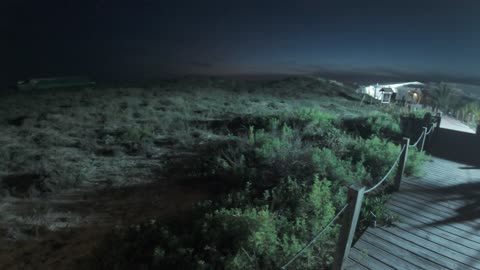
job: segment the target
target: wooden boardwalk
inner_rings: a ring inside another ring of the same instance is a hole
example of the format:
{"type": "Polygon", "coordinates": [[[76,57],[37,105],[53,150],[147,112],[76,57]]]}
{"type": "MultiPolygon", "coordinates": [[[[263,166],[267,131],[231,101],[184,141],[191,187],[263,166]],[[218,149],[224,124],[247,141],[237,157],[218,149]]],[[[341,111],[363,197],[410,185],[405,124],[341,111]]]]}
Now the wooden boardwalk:
{"type": "Polygon", "coordinates": [[[423,177],[404,179],[399,192],[393,194],[388,204],[388,208],[395,214],[399,216],[400,220],[390,227],[369,228],[355,244],[351,250],[346,269],[456,269],[460,270],[469,269],[480,269],[480,167],[473,167],[436,158],[425,165],[423,177]]]}

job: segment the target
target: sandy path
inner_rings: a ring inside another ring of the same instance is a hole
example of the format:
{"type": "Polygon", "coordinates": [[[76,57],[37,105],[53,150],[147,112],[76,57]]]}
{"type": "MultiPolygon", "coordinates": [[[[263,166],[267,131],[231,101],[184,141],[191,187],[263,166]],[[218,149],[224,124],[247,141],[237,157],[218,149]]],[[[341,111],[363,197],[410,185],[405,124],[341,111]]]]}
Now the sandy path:
{"type": "Polygon", "coordinates": [[[474,134],[477,132],[462,122],[451,117],[444,115],[442,118],[440,125],[441,128],[449,129],[454,130],[460,131],[468,133],[472,133],[474,134]]]}

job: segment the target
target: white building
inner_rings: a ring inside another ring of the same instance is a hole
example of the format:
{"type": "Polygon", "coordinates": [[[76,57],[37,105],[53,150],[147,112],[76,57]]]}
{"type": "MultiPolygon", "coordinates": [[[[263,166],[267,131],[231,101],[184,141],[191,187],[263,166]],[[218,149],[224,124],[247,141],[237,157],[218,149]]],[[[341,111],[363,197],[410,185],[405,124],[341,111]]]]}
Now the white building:
{"type": "Polygon", "coordinates": [[[376,84],[372,85],[362,86],[357,90],[358,93],[367,94],[373,97],[378,100],[380,100],[384,103],[389,103],[392,101],[392,97],[395,96],[395,100],[403,100],[416,103],[419,102],[421,94],[421,90],[424,86],[424,84],[420,82],[415,81],[411,82],[388,84],[376,84]]]}

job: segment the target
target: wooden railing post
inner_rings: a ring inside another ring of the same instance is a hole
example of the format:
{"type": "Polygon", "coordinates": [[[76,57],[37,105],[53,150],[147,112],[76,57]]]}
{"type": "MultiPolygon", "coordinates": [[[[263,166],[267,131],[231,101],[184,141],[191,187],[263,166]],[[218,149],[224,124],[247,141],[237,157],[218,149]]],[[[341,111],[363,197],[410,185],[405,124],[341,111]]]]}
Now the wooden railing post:
{"type": "Polygon", "coordinates": [[[344,270],[344,263],[348,257],[355,233],[360,213],[365,190],[365,187],[358,185],[351,185],[348,190],[348,205],[345,211],[343,220],[339,234],[338,241],[336,247],[336,251],[334,257],[334,261],[332,266],[332,270],[344,270]]]}
{"type": "Polygon", "coordinates": [[[439,112],[436,114],[437,122],[436,128],[440,128],[441,118],[442,116],[440,112],[439,112]]]}
{"type": "Polygon", "coordinates": [[[427,127],[423,127],[423,136],[421,145],[420,150],[420,152],[422,152],[424,148],[426,136],[427,136],[427,127]]]}
{"type": "Polygon", "coordinates": [[[405,148],[400,157],[399,163],[397,169],[394,181],[394,190],[397,191],[399,190],[402,179],[407,161],[408,153],[408,149],[410,141],[410,139],[408,138],[403,138],[403,142],[401,148],[401,149],[405,147],[405,148]]]}

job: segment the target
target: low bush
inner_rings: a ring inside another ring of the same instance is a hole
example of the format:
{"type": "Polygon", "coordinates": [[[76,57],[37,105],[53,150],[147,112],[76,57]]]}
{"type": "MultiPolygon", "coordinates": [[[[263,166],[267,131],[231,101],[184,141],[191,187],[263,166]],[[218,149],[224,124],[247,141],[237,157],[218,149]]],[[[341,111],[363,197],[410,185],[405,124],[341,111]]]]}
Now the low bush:
{"type": "Polygon", "coordinates": [[[333,127],[333,125],[336,119],[335,115],[330,114],[318,109],[312,108],[304,108],[293,112],[291,118],[301,123],[322,127],[329,128],[333,127]]]}
{"type": "MultiPolygon", "coordinates": [[[[340,129],[334,118],[327,114],[314,110],[297,111],[296,118],[283,116],[262,121],[262,126],[250,125],[246,138],[236,137],[236,143],[222,145],[211,151],[207,171],[215,174],[234,175],[243,182],[244,188],[224,195],[213,201],[199,203],[192,215],[192,222],[187,228],[150,226],[136,230],[129,229],[127,235],[120,234],[120,242],[127,246],[109,250],[102,247],[99,254],[107,258],[120,257],[115,263],[129,266],[135,258],[152,268],[209,269],[279,269],[320,231],[328,224],[335,214],[346,202],[346,189],[350,184],[359,183],[369,186],[374,184],[384,176],[399,155],[400,147],[383,138],[389,134],[399,132],[398,121],[382,113],[363,120],[365,125],[374,135],[366,138],[354,137],[340,129]],[[128,260],[122,257],[135,248],[128,260]],[[145,245],[139,248],[135,243],[145,241],[145,245]]],[[[328,267],[331,263],[339,226],[333,225],[326,230],[301,257],[291,265],[291,269],[315,269],[328,267]]],[[[396,219],[384,206],[387,198],[380,193],[366,199],[362,212],[361,226],[368,226],[372,217],[376,217],[377,224],[389,224],[396,219]]],[[[411,150],[406,173],[417,173],[425,155],[411,150]]]]}
{"type": "MultiPolygon", "coordinates": [[[[331,182],[314,177],[310,183],[300,183],[294,179],[289,179],[281,183],[271,191],[265,192],[263,197],[257,199],[255,203],[248,202],[243,204],[244,206],[233,208],[222,208],[206,214],[201,223],[201,229],[198,233],[203,239],[196,242],[206,246],[195,249],[193,256],[197,256],[202,262],[202,267],[192,265],[192,269],[243,269],[247,268],[260,269],[278,269],[285,263],[287,259],[296,254],[316,232],[320,231],[328,223],[335,213],[335,208],[331,186],[331,182]],[[285,203],[283,199],[289,194],[289,200],[285,203]],[[291,196],[292,191],[299,196],[291,196]]],[[[296,266],[302,269],[314,269],[331,262],[331,257],[332,246],[327,239],[333,239],[337,229],[332,226],[322,238],[317,241],[301,260],[297,262],[296,266]]]]}
{"type": "Polygon", "coordinates": [[[424,119],[425,115],[431,115],[430,111],[426,109],[419,109],[407,113],[403,113],[402,116],[405,117],[409,117],[417,119],[424,119]]]}
{"type": "Polygon", "coordinates": [[[399,118],[391,114],[383,113],[376,113],[369,116],[366,121],[366,125],[371,131],[373,135],[385,137],[389,137],[398,135],[400,133],[399,118]]]}
{"type": "Polygon", "coordinates": [[[274,119],[270,131],[266,131],[262,129],[256,129],[251,126],[249,130],[248,143],[254,149],[254,153],[249,163],[256,177],[253,180],[255,185],[261,187],[270,187],[276,184],[281,179],[290,175],[296,177],[305,177],[309,173],[304,171],[307,164],[309,153],[308,146],[304,145],[301,140],[297,131],[284,124],[279,128],[278,120],[274,119]]]}
{"type": "Polygon", "coordinates": [[[374,181],[375,182],[384,177],[394,163],[400,153],[400,148],[399,146],[385,140],[380,139],[379,137],[374,136],[369,139],[358,139],[358,142],[352,147],[351,152],[352,157],[354,162],[360,162],[365,166],[366,171],[370,173],[374,181]]]}
{"type": "Polygon", "coordinates": [[[396,115],[394,115],[382,112],[375,112],[367,116],[345,119],[341,122],[344,129],[355,136],[359,136],[365,139],[375,136],[387,139],[393,140],[401,138],[400,118],[396,115]]]}
{"type": "Polygon", "coordinates": [[[399,220],[399,217],[391,212],[386,206],[387,201],[389,200],[390,196],[386,195],[376,195],[378,196],[365,197],[361,211],[361,218],[360,230],[362,231],[370,226],[391,226],[394,222],[399,220]]]}
{"type": "Polygon", "coordinates": [[[334,179],[346,185],[356,183],[360,183],[364,180],[370,178],[367,172],[361,162],[352,162],[352,160],[343,160],[337,157],[333,151],[329,149],[325,148],[320,149],[318,148],[314,148],[312,154],[312,164],[315,173],[320,175],[329,179],[334,179]]]}
{"type": "Polygon", "coordinates": [[[246,162],[247,162],[246,155],[246,149],[237,145],[229,145],[224,150],[223,148],[216,157],[215,162],[216,167],[223,171],[227,171],[234,175],[240,176],[244,176],[248,175],[248,168],[246,162]]]}
{"type": "MultiPolygon", "coordinates": [[[[236,198],[245,201],[236,203],[237,207],[229,207],[230,203],[204,203],[198,210],[205,214],[194,214],[199,217],[186,234],[173,233],[157,223],[151,222],[136,226],[132,226],[122,231],[114,231],[96,250],[96,269],[122,269],[143,267],[147,269],[255,269],[278,269],[300,250],[317,233],[334,217],[336,209],[332,182],[315,177],[308,182],[300,182],[291,178],[281,182],[278,186],[267,192],[254,202],[250,199],[251,190],[240,191],[236,198]],[[284,203],[283,198],[289,198],[288,202],[284,203]],[[213,205],[227,205],[218,208],[213,205]],[[292,191],[299,196],[292,196],[292,191]]],[[[331,226],[291,267],[298,269],[317,269],[331,263],[333,250],[338,231],[337,226],[331,226]]]]}
{"type": "Polygon", "coordinates": [[[409,149],[407,160],[407,162],[405,166],[405,174],[408,175],[419,176],[423,173],[422,168],[423,168],[423,164],[428,160],[428,156],[423,152],[421,152],[413,148],[414,149],[409,149]]]}
{"type": "Polygon", "coordinates": [[[136,153],[142,151],[144,145],[148,140],[152,139],[154,135],[154,131],[152,127],[148,126],[133,126],[125,129],[122,133],[118,139],[118,142],[124,146],[129,153],[136,153]]]}
{"type": "Polygon", "coordinates": [[[302,139],[314,144],[328,147],[333,146],[335,138],[341,135],[341,130],[337,128],[337,118],[333,115],[317,109],[310,108],[306,109],[302,109],[294,112],[289,116],[285,116],[287,120],[285,120],[300,132],[302,139]]]}
{"type": "Polygon", "coordinates": [[[278,119],[272,119],[272,127],[269,133],[262,129],[256,129],[252,125],[249,130],[249,136],[248,138],[249,144],[255,147],[255,152],[259,158],[270,160],[287,160],[292,153],[292,151],[301,147],[299,137],[294,130],[285,124],[280,129],[278,119]]]}

